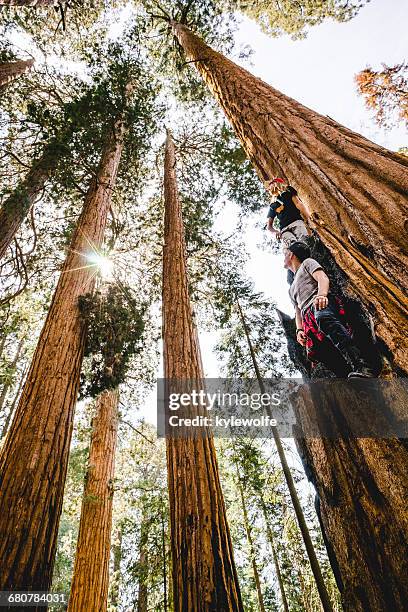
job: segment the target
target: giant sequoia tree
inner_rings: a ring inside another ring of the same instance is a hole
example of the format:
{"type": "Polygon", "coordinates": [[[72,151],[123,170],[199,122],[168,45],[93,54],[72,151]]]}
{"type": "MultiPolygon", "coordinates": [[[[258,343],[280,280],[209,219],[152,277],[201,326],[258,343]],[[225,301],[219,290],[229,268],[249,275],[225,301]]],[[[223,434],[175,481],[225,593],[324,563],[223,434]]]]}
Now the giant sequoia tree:
{"type": "Polygon", "coordinates": [[[408,189],[408,160],[377,145],[328,118],[318,114],[279,92],[209,47],[184,25],[172,21],[173,31],[188,60],[193,62],[228,117],[261,179],[265,181],[275,176],[282,176],[295,185],[311,212],[310,222],[349,278],[350,285],[374,316],[377,333],[386,343],[393,354],[396,364],[408,371],[408,360],[406,348],[407,326],[407,309],[404,291],[408,285],[400,270],[408,265],[408,256],[402,227],[406,227],[408,215],[405,195],[408,189]]]}
{"type": "Polygon", "coordinates": [[[86,196],[82,212],[73,235],[68,254],[31,365],[14,420],[7,437],[0,459],[1,508],[0,533],[2,565],[0,572],[0,584],[3,589],[28,589],[48,590],[51,579],[72,428],[73,412],[78,391],[84,346],[84,327],[80,319],[78,304],[79,297],[92,290],[96,272],[87,259],[90,249],[100,249],[102,242],[124,141],[125,120],[121,111],[107,134],[99,165],[86,196]]]}
{"type": "MultiPolygon", "coordinates": [[[[169,484],[174,608],[176,612],[242,611],[242,605],[233,557],[232,547],[219,478],[213,440],[205,433],[194,438],[186,432],[184,437],[167,437],[168,480],[169,484]]],[[[163,258],[163,342],[165,378],[175,381],[195,381],[195,387],[202,385],[203,373],[197,330],[194,324],[189,294],[183,221],[175,170],[175,147],[169,132],[166,143],[164,185],[165,213],[165,228],[163,258]]]]}
{"type": "Polygon", "coordinates": [[[119,395],[117,390],[104,390],[97,399],[95,408],[96,414],[92,424],[92,436],[89,457],[88,471],[86,476],[73,578],[68,609],[74,612],[78,610],[107,610],[109,578],[109,566],[112,518],[112,510],[117,436],[119,395]]]}

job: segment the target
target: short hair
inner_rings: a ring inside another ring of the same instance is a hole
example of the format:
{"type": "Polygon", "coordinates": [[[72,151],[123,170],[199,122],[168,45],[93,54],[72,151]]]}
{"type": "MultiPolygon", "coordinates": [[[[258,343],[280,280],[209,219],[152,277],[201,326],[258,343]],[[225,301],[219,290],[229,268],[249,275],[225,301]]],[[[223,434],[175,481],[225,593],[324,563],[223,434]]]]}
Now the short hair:
{"type": "Polygon", "coordinates": [[[288,248],[302,263],[305,259],[310,258],[311,254],[309,247],[304,243],[300,241],[296,241],[298,242],[294,242],[288,246],[288,248]]]}

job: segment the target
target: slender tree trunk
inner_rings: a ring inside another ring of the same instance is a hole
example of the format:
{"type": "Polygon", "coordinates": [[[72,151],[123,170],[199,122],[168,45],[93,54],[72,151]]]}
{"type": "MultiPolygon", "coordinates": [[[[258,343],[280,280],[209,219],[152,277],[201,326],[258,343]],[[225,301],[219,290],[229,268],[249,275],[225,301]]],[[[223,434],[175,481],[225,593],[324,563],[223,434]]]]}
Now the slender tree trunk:
{"type": "Polygon", "coordinates": [[[7,333],[5,333],[2,337],[0,341],[0,359],[2,358],[3,352],[6,344],[7,338],[7,333]]]}
{"type": "Polygon", "coordinates": [[[94,289],[95,269],[88,264],[87,254],[92,248],[99,249],[102,243],[123,144],[123,124],[119,119],[107,138],[96,175],[89,189],[70,247],[32,362],[17,410],[0,458],[0,557],[2,561],[0,572],[0,590],[49,590],[52,573],[72,429],[74,408],[79,386],[81,365],[83,357],[85,330],[79,315],[78,298],[94,289]]]}
{"type": "Polygon", "coordinates": [[[167,557],[166,536],[164,515],[162,511],[161,515],[162,531],[162,545],[163,567],[163,606],[164,612],[167,612],[168,608],[168,603],[167,588],[168,590],[167,581],[167,557]]]}
{"type": "MultiPolygon", "coordinates": [[[[280,461],[297,519],[310,564],[323,608],[327,612],[332,612],[332,605],[326,587],[307,524],[297,493],[294,481],[288,464],[286,458],[279,433],[276,427],[271,427],[272,432],[280,461]]],[[[258,364],[245,317],[238,299],[236,299],[237,304],[241,321],[247,341],[249,350],[261,393],[266,393],[265,387],[258,364]]]]}
{"type": "MultiPolygon", "coordinates": [[[[200,432],[194,437],[185,432],[184,437],[166,437],[170,510],[173,590],[175,612],[209,612],[213,610],[228,612],[243,610],[233,556],[232,546],[218,471],[214,442],[207,432],[200,432]]],[[[166,143],[164,184],[165,216],[164,224],[165,230],[163,260],[163,329],[164,371],[166,379],[186,383],[183,388],[192,380],[190,390],[202,387],[203,372],[196,328],[194,324],[189,296],[183,221],[176,180],[174,143],[169,132],[166,143]]]]}
{"type": "Polygon", "coordinates": [[[8,197],[4,202],[0,210],[0,261],[4,256],[8,248],[13,241],[22,224],[29,213],[36,200],[42,192],[47,182],[55,170],[62,152],[53,142],[44,148],[42,155],[34,161],[32,166],[27,175],[8,197]]]}
{"type": "Polygon", "coordinates": [[[109,578],[109,566],[112,520],[113,488],[115,465],[115,455],[117,440],[119,390],[104,390],[96,400],[96,415],[93,421],[88,471],[86,475],[74,569],[68,608],[68,612],[76,612],[80,610],[91,610],[97,612],[103,612],[107,610],[109,578]]]}
{"type": "Polygon", "coordinates": [[[23,371],[20,378],[17,390],[14,396],[13,401],[10,407],[9,412],[4,423],[0,436],[0,440],[5,437],[8,431],[11,422],[14,416],[17,402],[19,400],[22,387],[25,381],[26,374],[29,366],[26,366],[23,371]]]}
{"type": "Polygon", "coordinates": [[[6,85],[26,72],[34,65],[34,59],[28,60],[21,60],[10,62],[0,63],[0,90],[5,88],[6,85]]]}
{"type": "Polygon", "coordinates": [[[147,548],[148,536],[148,520],[146,514],[146,509],[144,506],[143,508],[140,531],[139,551],[138,572],[138,589],[137,612],[147,612],[148,608],[148,591],[147,586],[148,564],[148,552],[147,548]]]}
{"type": "MultiPolygon", "coordinates": [[[[2,391],[0,395],[0,411],[2,410],[9,390],[11,386],[11,381],[8,379],[3,386],[2,391]]],[[[20,357],[21,351],[24,345],[25,339],[21,339],[18,344],[16,353],[12,363],[10,364],[10,368],[14,371],[18,363],[20,357]]]]}
{"type": "Polygon", "coordinates": [[[123,526],[121,523],[116,536],[117,540],[112,546],[113,552],[113,569],[112,578],[110,582],[110,586],[111,590],[110,595],[110,602],[116,612],[119,602],[119,594],[121,579],[121,568],[122,552],[123,530],[123,526]]]}
{"type": "Polygon", "coordinates": [[[284,612],[289,612],[289,609],[285,590],[282,575],[280,569],[279,561],[276,550],[274,542],[274,537],[269,523],[270,521],[264,499],[261,492],[259,495],[259,500],[263,515],[265,523],[267,535],[272,552],[273,560],[280,591],[284,612]]]}
{"type": "Polygon", "coordinates": [[[257,593],[259,608],[261,612],[266,612],[264,602],[262,591],[260,578],[257,565],[254,545],[252,537],[247,508],[244,492],[237,462],[234,460],[237,477],[237,484],[239,492],[244,520],[244,526],[246,534],[250,555],[251,562],[257,593]]]}
{"type": "Polygon", "coordinates": [[[399,366],[408,372],[407,339],[408,335],[407,306],[404,290],[408,284],[408,277],[400,272],[408,267],[408,252],[406,242],[408,215],[406,196],[408,189],[408,159],[384,149],[332,120],[307,108],[276,90],[212,49],[183,25],[172,22],[173,30],[189,61],[193,62],[224,111],[263,182],[275,176],[282,176],[297,188],[311,214],[310,222],[350,280],[352,289],[375,316],[376,332],[387,344],[399,366]]]}

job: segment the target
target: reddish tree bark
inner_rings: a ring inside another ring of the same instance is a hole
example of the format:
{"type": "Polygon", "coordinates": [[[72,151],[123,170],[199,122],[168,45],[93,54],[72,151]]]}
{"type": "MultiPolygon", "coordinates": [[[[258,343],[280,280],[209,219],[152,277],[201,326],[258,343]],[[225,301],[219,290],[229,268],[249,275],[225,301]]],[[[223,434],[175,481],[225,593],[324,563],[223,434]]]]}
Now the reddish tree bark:
{"type": "Polygon", "coordinates": [[[405,231],[408,226],[408,213],[406,195],[408,191],[408,159],[384,149],[330,119],[307,108],[276,90],[212,49],[183,25],[172,22],[173,30],[189,61],[193,62],[224,111],[260,177],[264,181],[280,175],[296,187],[311,213],[310,222],[349,278],[351,287],[375,316],[376,331],[392,351],[397,364],[408,372],[408,352],[406,348],[408,334],[407,303],[404,291],[408,285],[408,277],[400,272],[408,267],[408,254],[405,231]]]}
{"type": "Polygon", "coordinates": [[[20,60],[11,62],[1,63],[0,66],[0,89],[3,89],[6,85],[26,72],[34,65],[34,59],[28,60],[20,60]]]}
{"type": "Polygon", "coordinates": [[[51,580],[72,429],[74,407],[77,397],[84,346],[84,328],[79,315],[78,298],[93,289],[95,269],[89,266],[87,256],[92,246],[97,249],[101,246],[105,230],[106,221],[123,145],[123,124],[119,119],[107,138],[96,175],[86,196],[83,209],[71,242],[69,250],[31,365],[13,421],[0,457],[0,557],[2,561],[0,572],[0,590],[48,590],[51,580]]]}
{"type": "MultiPolygon", "coordinates": [[[[243,611],[233,556],[232,546],[218,472],[215,449],[212,438],[199,434],[195,437],[167,437],[167,455],[170,510],[173,590],[175,612],[243,611]]],[[[197,330],[194,324],[189,294],[186,261],[186,250],[181,206],[178,194],[175,167],[175,153],[173,139],[169,133],[166,144],[164,186],[165,214],[164,224],[165,228],[163,259],[163,342],[165,378],[180,381],[190,381],[193,386],[201,388],[203,373],[197,330]]]]}
{"type": "MultiPolygon", "coordinates": [[[[366,397],[343,384],[338,387],[328,380],[321,383],[317,390],[299,395],[296,401],[298,421],[307,432],[309,423],[331,423],[333,433],[331,438],[313,435],[295,438],[309,479],[313,482],[318,494],[321,523],[333,569],[342,598],[344,610],[348,612],[363,612],[367,610],[404,612],[408,598],[408,518],[406,510],[406,500],[408,496],[408,451],[404,440],[391,437],[387,439],[344,437],[345,424],[349,422],[351,416],[361,423],[371,419],[376,422],[400,402],[395,394],[390,407],[386,399],[376,415],[372,397],[366,397]]],[[[406,416],[406,395],[402,413],[406,416]]]]}
{"type": "Polygon", "coordinates": [[[117,441],[118,407],[119,396],[117,390],[102,391],[96,401],[96,414],[92,426],[92,434],[89,457],[89,467],[86,475],[74,569],[69,601],[68,611],[90,610],[102,612],[107,610],[109,578],[109,565],[112,521],[113,487],[115,467],[115,454],[117,441]]]}

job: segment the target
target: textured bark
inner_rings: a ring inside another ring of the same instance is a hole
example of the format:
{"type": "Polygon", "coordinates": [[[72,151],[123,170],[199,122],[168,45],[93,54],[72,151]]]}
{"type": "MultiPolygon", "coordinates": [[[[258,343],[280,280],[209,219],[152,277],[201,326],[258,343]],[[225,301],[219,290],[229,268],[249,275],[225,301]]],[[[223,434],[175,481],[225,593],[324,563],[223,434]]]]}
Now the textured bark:
{"type": "MultiPolygon", "coordinates": [[[[225,508],[219,477],[214,444],[211,437],[198,433],[197,437],[167,437],[167,455],[170,510],[173,590],[175,612],[243,611],[225,508]]],[[[192,388],[202,388],[203,371],[197,333],[193,318],[189,295],[186,262],[186,251],[181,206],[177,190],[174,143],[169,133],[166,144],[164,188],[165,210],[165,229],[163,259],[163,341],[165,378],[180,381],[192,381],[192,388]]]]}
{"type": "Polygon", "coordinates": [[[21,60],[10,62],[0,64],[0,89],[2,89],[9,83],[29,70],[34,64],[34,59],[28,60],[21,60]]]}
{"type": "Polygon", "coordinates": [[[289,612],[288,604],[282,575],[280,569],[279,561],[275,546],[273,533],[269,523],[270,521],[264,499],[261,492],[259,495],[259,500],[263,515],[265,523],[268,540],[271,548],[275,570],[279,586],[282,602],[284,612],[289,612]]]}
{"type": "Polygon", "coordinates": [[[79,316],[78,301],[80,296],[93,290],[96,269],[90,267],[86,257],[91,245],[99,249],[103,239],[110,202],[122,149],[123,125],[119,120],[107,138],[96,175],[88,191],[82,212],[72,239],[69,250],[27,377],[15,416],[0,457],[0,557],[2,561],[0,572],[0,590],[18,590],[22,589],[49,590],[52,573],[72,429],[73,414],[79,386],[84,346],[84,328],[79,316]]]}
{"type": "MultiPolygon", "coordinates": [[[[347,389],[344,384],[337,392],[327,380],[329,386],[311,394],[303,393],[297,404],[298,420],[305,429],[308,422],[333,422],[333,428],[338,427],[338,438],[311,437],[297,438],[298,447],[308,476],[315,486],[319,498],[320,518],[333,569],[342,597],[344,610],[348,612],[362,612],[367,610],[403,612],[408,600],[408,518],[406,510],[406,500],[408,496],[408,451],[405,442],[394,438],[385,439],[340,437],[351,414],[351,405],[358,419],[369,419],[372,414],[372,399],[368,396],[364,403],[360,393],[356,399],[353,389],[347,389]]],[[[381,414],[387,409],[385,401],[381,414]]]]}
{"type": "Polygon", "coordinates": [[[350,280],[350,286],[374,315],[377,334],[385,341],[399,366],[408,372],[408,352],[406,348],[408,333],[407,304],[404,292],[408,283],[408,277],[400,272],[408,267],[408,255],[405,230],[408,225],[408,215],[406,195],[408,191],[408,159],[384,149],[332,120],[307,108],[273,88],[213,50],[184,26],[173,22],[173,30],[189,61],[193,62],[224,111],[263,182],[275,176],[282,176],[296,187],[311,213],[310,222],[350,280]]]}
{"type": "Polygon", "coordinates": [[[58,153],[55,146],[46,146],[41,157],[34,161],[32,167],[25,178],[14,190],[3,203],[0,212],[0,261],[5,255],[7,250],[35,202],[42,192],[46,184],[57,165],[58,161],[58,153]]]}
{"type": "Polygon", "coordinates": [[[252,567],[257,594],[259,608],[261,612],[266,612],[264,602],[262,591],[260,578],[256,560],[255,550],[252,537],[247,508],[244,492],[238,468],[236,464],[237,479],[237,483],[240,495],[242,509],[244,521],[244,525],[250,554],[250,558],[252,567]]]}
{"type": "Polygon", "coordinates": [[[80,610],[91,610],[97,612],[103,612],[107,610],[112,519],[113,491],[117,437],[119,395],[117,390],[106,390],[99,395],[96,402],[96,414],[92,426],[92,436],[89,457],[89,467],[86,475],[74,569],[68,608],[68,612],[76,612],[80,610]]]}

